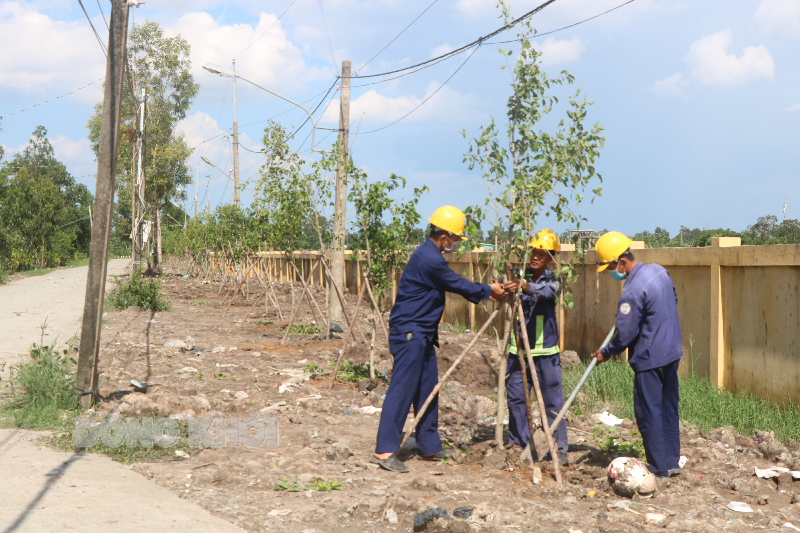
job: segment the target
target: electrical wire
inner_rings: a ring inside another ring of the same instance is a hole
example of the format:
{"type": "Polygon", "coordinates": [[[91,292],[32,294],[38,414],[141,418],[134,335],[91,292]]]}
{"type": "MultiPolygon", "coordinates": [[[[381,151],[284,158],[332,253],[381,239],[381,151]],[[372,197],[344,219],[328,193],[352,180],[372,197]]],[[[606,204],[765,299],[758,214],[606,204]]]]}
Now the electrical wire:
{"type": "Polygon", "coordinates": [[[476,46],[472,52],[464,61],[447,79],[447,80],[417,106],[403,116],[391,123],[377,129],[362,133],[361,135],[371,134],[387,128],[399,122],[411,114],[422,106],[441,90],[464,66],[480,47],[481,46],[476,46]]]}
{"type": "MultiPolygon", "coordinates": [[[[339,90],[337,87],[337,90],[331,97],[328,101],[320,116],[324,116],[325,113],[330,104],[335,97],[339,90]]],[[[310,136],[312,132],[309,132],[302,142],[298,148],[298,150],[303,146],[310,136]]],[[[302,125],[288,138],[293,138],[299,131],[302,125]]],[[[319,142],[321,143],[323,141],[329,136],[331,132],[327,133],[319,142]]],[[[315,108],[314,113],[319,106],[319,105],[315,108]]]]}
{"type": "Polygon", "coordinates": [[[399,69],[378,74],[359,76],[357,78],[364,78],[379,77],[406,71],[446,58],[481,44],[485,41],[505,31],[520,22],[534,15],[557,0],[548,0],[532,10],[504,26],[461,47],[436,57],[420,63],[399,69]]]}
{"type": "MultiPolygon", "coordinates": [[[[333,88],[337,85],[338,80],[334,80],[333,84],[329,88],[323,97],[311,113],[312,117],[317,110],[321,104],[325,99],[333,88]]],[[[295,131],[288,139],[292,139],[299,131],[308,121],[311,117],[307,117],[304,121],[295,131]]],[[[333,97],[328,102],[328,103],[323,111],[323,115],[328,106],[333,97]]]]}
{"type": "Polygon", "coordinates": [[[18,114],[49,102],[62,98],[92,85],[101,81],[105,80],[105,75],[104,77],[89,83],[83,86],[69,92],[36,104],[23,109],[16,112],[5,115],[0,116],[0,119],[14,115],[18,114]]]}
{"type": "MultiPolygon", "coordinates": [[[[271,120],[289,112],[290,111],[299,109],[296,105],[288,108],[284,111],[278,114],[266,119],[260,120],[259,121],[239,126],[239,128],[243,128],[271,120]]],[[[327,91],[321,91],[321,92],[311,97],[301,104],[305,104],[310,101],[315,99],[327,91]]]]}
{"type": "MultiPolygon", "coordinates": [[[[568,29],[592,20],[621,8],[635,1],[636,0],[630,0],[592,17],[580,21],[570,25],[543,33],[537,33],[534,37],[540,37],[568,29]]],[[[492,42],[488,42],[484,44],[502,44],[514,42],[518,42],[522,39],[512,39],[514,40],[492,42]]]]}
{"type": "Polygon", "coordinates": [[[107,20],[106,19],[99,0],[96,0],[99,9],[105,25],[108,31],[110,31],[107,20]]]}
{"type": "Polygon", "coordinates": [[[286,13],[296,2],[298,0],[292,0],[292,1],[276,20],[263,32],[249,45],[243,50],[234,56],[233,55],[234,59],[245,52],[251,47],[267,33],[286,13]]]}
{"type": "Polygon", "coordinates": [[[94,27],[92,22],[81,0],[77,0],[84,13],[101,47],[105,56],[107,57],[107,48],[100,37],[98,33],[94,27]]]}
{"type": "Polygon", "coordinates": [[[365,67],[371,62],[387,48],[407,30],[428,11],[431,7],[439,1],[437,0],[433,0],[433,2],[421,13],[398,34],[388,43],[363,65],[355,71],[357,72],[361,70],[365,67]]]}
{"type": "Polygon", "coordinates": [[[326,34],[333,61],[334,71],[338,73],[337,62],[333,50],[325,18],[321,0],[318,0],[319,5],[326,34]]]}

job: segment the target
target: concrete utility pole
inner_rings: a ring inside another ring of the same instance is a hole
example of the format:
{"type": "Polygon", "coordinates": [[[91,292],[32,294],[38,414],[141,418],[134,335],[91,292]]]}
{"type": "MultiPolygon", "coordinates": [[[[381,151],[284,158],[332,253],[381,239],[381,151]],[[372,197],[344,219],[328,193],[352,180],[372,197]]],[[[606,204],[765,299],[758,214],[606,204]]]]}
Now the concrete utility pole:
{"type": "MultiPolygon", "coordinates": [[[[233,200],[235,206],[240,207],[239,165],[238,146],[237,102],[236,85],[236,77],[232,77],[233,89],[233,126],[232,130],[233,134],[233,173],[234,177],[233,200]]],[[[233,59],[233,71],[235,75],[235,58],[233,59]]]]}
{"type": "Polygon", "coordinates": [[[139,133],[137,140],[138,163],[136,180],[136,184],[134,188],[132,222],[132,254],[131,279],[133,279],[135,270],[141,265],[141,254],[143,244],[141,222],[144,219],[145,207],[143,200],[145,192],[143,161],[144,144],[143,140],[145,128],[144,121],[145,117],[146,97],[146,91],[142,87],[142,96],[140,104],[140,110],[139,133]]]}
{"type": "MultiPolygon", "coordinates": [[[[339,150],[337,170],[335,202],[334,233],[332,246],[331,269],[332,281],[340,286],[344,293],[345,263],[344,254],[346,233],[345,220],[347,188],[345,169],[349,159],[349,126],[351,71],[351,63],[348,59],[342,62],[340,97],[340,110],[338,146],[339,150]]],[[[329,302],[329,317],[332,322],[342,322],[342,308],[333,286],[331,284],[329,302]]]]}
{"type": "Polygon", "coordinates": [[[106,79],[102,115],[95,196],[95,207],[90,252],[79,356],[75,388],[80,397],[80,403],[85,408],[89,407],[97,394],[96,388],[98,384],[97,363],[99,349],[109,245],[112,220],[120,125],[120,117],[126,59],[126,50],[128,19],[128,0],[111,0],[106,79]]]}

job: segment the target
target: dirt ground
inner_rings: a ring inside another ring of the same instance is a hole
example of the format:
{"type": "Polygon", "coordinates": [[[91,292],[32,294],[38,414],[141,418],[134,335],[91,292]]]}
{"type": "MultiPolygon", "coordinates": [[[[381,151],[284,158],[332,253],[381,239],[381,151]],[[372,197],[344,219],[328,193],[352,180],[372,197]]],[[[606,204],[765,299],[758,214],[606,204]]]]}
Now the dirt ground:
{"type": "MultiPolygon", "coordinates": [[[[793,531],[784,523],[800,527],[800,481],[787,474],[763,480],[754,475],[754,467],[780,466],[800,471],[800,455],[793,443],[781,444],[769,434],[742,436],[725,427],[705,435],[685,425],[681,430],[682,452],[688,460],[682,475],[669,479],[652,497],[621,498],[611,490],[605,470],[611,458],[598,450],[592,436],[596,415],[569,416],[570,466],[564,471],[565,485],[556,484],[550,462],[543,463],[543,483],[531,484],[531,470],[519,464],[519,448],[493,441],[497,350],[493,339],[482,338],[443,389],[440,405],[440,432],[453,444],[466,450],[444,464],[408,459],[410,474],[389,473],[368,462],[375,440],[381,404],[385,383],[361,393],[356,383],[340,383],[331,391],[328,377],[302,371],[314,363],[328,372],[343,340],[327,340],[320,334],[292,334],[286,344],[279,344],[292,305],[289,285],[274,285],[284,314],[281,320],[272,304],[266,316],[262,301],[241,325],[261,288],[251,286],[249,300],[239,296],[224,316],[228,286],[186,278],[174,271],[165,276],[162,293],[172,301],[172,311],[154,313],[136,310],[106,313],[101,354],[101,392],[109,400],[97,407],[98,415],[147,416],[154,412],[175,417],[277,417],[279,430],[279,446],[204,448],[186,460],[134,464],[134,470],[249,532],[413,531],[415,514],[439,506],[451,516],[458,506],[472,509],[469,519],[435,520],[416,529],[431,531],[475,531],[630,532],[667,530],[685,532],[718,531],[793,531]],[[295,481],[300,489],[317,478],[341,482],[341,491],[274,491],[280,478],[295,481]],[[193,338],[195,346],[189,351],[164,346],[168,341],[193,338]],[[145,393],[128,393],[131,379],[152,384],[145,393]],[[726,508],[731,501],[747,503],[754,513],[734,512],[726,508]]],[[[469,333],[442,333],[438,368],[442,374],[472,337],[469,333]]],[[[377,334],[376,369],[391,376],[391,362],[382,333],[377,334]]],[[[368,359],[369,345],[361,341],[345,357],[359,363],[368,359]]],[[[312,316],[303,304],[297,324],[311,324],[312,316]]],[[[369,335],[365,308],[359,318],[362,330],[369,335]]],[[[636,428],[632,421],[623,421],[623,435],[636,428]]],[[[326,295],[317,287],[315,295],[323,308],[326,295]]]]}

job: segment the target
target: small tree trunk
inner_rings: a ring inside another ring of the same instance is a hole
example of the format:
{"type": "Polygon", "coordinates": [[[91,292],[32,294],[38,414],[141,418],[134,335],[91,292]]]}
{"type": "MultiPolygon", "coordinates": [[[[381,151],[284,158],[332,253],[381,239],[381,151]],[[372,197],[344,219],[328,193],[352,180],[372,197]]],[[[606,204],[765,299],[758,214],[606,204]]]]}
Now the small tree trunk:
{"type": "Polygon", "coordinates": [[[371,337],[370,354],[369,353],[370,361],[370,378],[375,379],[374,358],[375,349],[376,329],[376,316],[377,310],[373,310],[372,319],[371,337]]]}
{"type": "Polygon", "coordinates": [[[163,258],[162,253],[162,245],[161,222],[161,209],[160,204],[156,210],[156,241],[155,243],[156,247],[155,252],[156,258],[155,273],[160,276],[162,273],[162,262],[163,258]]]}

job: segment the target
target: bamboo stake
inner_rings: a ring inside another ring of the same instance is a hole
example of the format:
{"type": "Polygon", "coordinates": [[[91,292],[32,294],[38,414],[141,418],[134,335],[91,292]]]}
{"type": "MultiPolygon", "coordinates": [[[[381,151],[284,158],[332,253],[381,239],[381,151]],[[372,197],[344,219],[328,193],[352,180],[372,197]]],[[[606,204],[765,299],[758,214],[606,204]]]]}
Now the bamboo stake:
{"type": "Polygon", "coordinates": [[[227,313],[232,304],[239,292],[239,291],[244,284],[246,280],[249,273],[250,268],[248,268],[246,272],[247,275],[244,276],[237,287],[231,300],[226,308],[224,313],[223,314],[223,318],[227,313]]]}
{"type": "MultiPolygon", "coordinates": [[[[298,302],[296,306],[293,306],[293,311],[285,332],[284,336],[281,341],[281,345],[285,343],[288,337],[290,329],[299,310],[301,302],[298,302]]],[[[306,282],[301,275],[300,275],[300,279],[303,284],[304,291],[304,295],[309,296],[306,282]]],[[[294,269],[297,274],[300,274],[297,268],[292,261],[288,261],[289,263],[294,269]]],[[[314,309],[309,303],[309,307],[311,310],[313,316],[314,313],[314,309]]],[[[287,275],[288,273],[288,267],[287,269],[287,275]]]]}
{"type": "MultiPolygon", "coordinates": [[[[343,346],[337,359],[335,365],[332,375],[330,389],[333,389],[335,384],[339,367],[348,346],[348,343],[354,332],[352,326],[345,337],[343,346]]],[[[365,290],[365,286],[363,284],[359,295],[355,310],[355,317],[357,318],[365,290]]]]}
{"type": "MultiPolygon", "coordinates": [[[[447,379],[464,357],[472,348],[499,312],[499,308],[493,312],[473,338],[469,344],[458,357],[433,389],[421,408],[417,412],[410,428],[406,433],[399,446],[398,451],[401,449],[411,434],[415,429],[420,420],[434,398],[438,393],[442,385],[447,379]]],[[[501,424],[502,420],[497,422],[501,424]]]]}
{"type": "MultiPolygon", "coordinates": [[[[268,289],[265,287],[261,295],[257,298],[255,302],[248,312],[239,324],[240,328],[253,311],[260,301],[261,297],[262,297],[268,294],[267,293],[268,289]]],[[[267,298],[268,300],[268,295],[267,298]]]]}
{"type": "MultiPolygon", "coordinates": [[[[312,302],[317,312],[321,318],[321,322],[326,328],[327,326],[324,313],[322,312],[317,303],[316,300],[311,293],[308,282],[311,281],[313,274],[313,268],[312,268],[307,280],[303,280],[302,273],[298,272],[301,274],[301,280],[306,297],[309,301],[309,308],[312,302]]],[[[297,271],[297,266],[292,265],[295,269],[296,273],[297,271]]],[[[312,315],[314,314],[314,310],[312,307],[312,315]]]]}
{"type": "MultiPolygon", "coordinates": [[[[557,483],[562,484],[563,482],[560,469],[561,465],[557,454],[558,451],[549,428],[546,411],[536,369],[534,364],[527,333],[527,329],[524,323],[524,317],[522,304],[518,303],[517,309],[518,315],[518,320],[520,321],[523,341],[527,356],[529,366],[531,371],[532,379],[538,402],[541,421],[546,437],[549,449],[557,483]]],[[[531,449],[533,452],[533,433],[531,433],[531,449]]]]}
{"type": "Polygon", "coordinates": [[[329,277],[329,281],[333,286],[341,305],[344,318],[347,322],[349,327],[351,328],[355,327],[361,336],[365,344],[367,342],[366,337],[355,322],[351,320],[347,312],[347,303],[338,285],[334,279],[329,267],[323,256],[320,254],[320,260],[325,268],[329,277]]]}

